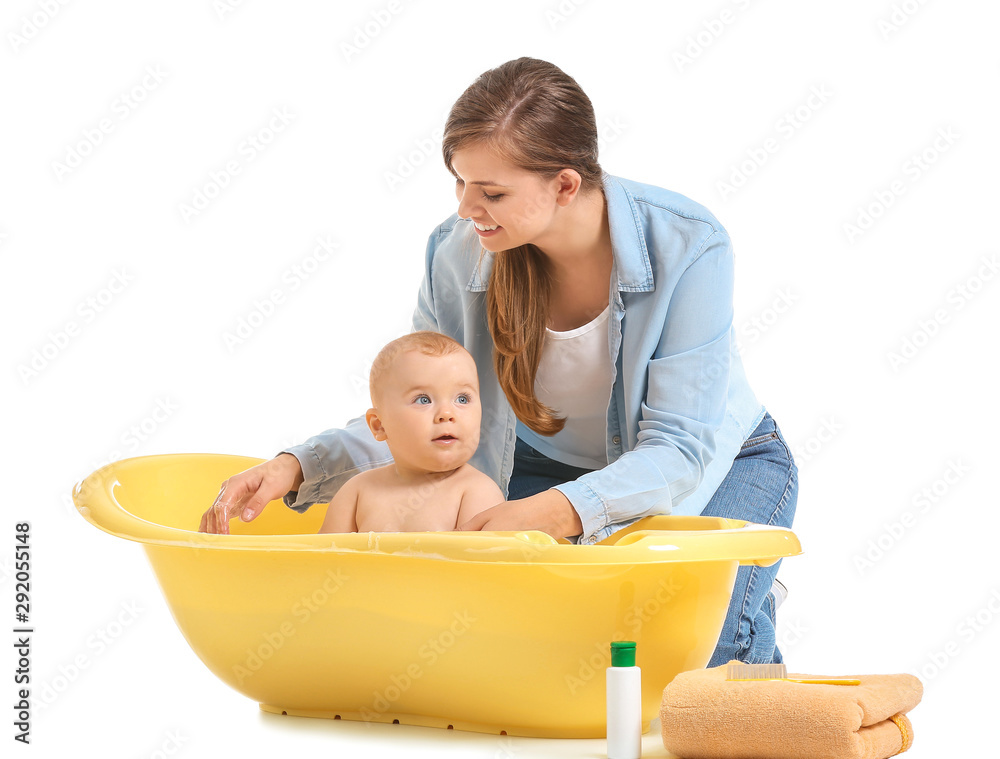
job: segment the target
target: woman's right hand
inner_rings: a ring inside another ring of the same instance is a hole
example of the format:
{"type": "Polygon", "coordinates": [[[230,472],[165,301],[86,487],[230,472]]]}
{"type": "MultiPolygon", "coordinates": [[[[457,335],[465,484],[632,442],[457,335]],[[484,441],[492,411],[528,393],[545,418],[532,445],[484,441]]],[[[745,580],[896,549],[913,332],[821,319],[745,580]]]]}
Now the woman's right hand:
{"type": "Polygon", "coordinates": [[[284,452],[273,459],[253,467],[231,477],[224,482],[214,504],[203,514],[198,532],[229,534],[229,520],[238,516],[244,521],[250,521],[257,517],[269,502],[283,497],[290,491],[298,490],[303,481],[301,466],[295,456],[284,452]]]}

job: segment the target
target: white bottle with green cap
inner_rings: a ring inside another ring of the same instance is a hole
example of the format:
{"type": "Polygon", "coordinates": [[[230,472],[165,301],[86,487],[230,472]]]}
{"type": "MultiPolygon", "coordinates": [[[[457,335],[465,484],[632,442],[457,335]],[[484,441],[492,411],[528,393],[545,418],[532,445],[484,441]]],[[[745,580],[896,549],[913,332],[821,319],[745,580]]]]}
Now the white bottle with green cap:
{"type": "Polygon", "coordinates": [[[641,688],[640,669],[635,664],[636,643],[632,641],[613,641],[611,645],[611,666],[607,670],[607,759],[640,759],[641,751],[641,688]]]}

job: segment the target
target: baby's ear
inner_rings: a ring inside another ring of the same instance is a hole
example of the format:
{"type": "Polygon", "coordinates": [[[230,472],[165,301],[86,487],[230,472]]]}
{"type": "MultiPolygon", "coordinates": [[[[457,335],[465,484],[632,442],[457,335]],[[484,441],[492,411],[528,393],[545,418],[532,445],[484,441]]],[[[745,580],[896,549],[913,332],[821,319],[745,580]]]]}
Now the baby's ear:
{"type": "Polygon", "coordinates": [[[371,407],[366,413],[366,421],[369,428],[376,440],[381,441],[385,441],[387,437],[386,433],[379,417],[377,409],[371,407]]]}

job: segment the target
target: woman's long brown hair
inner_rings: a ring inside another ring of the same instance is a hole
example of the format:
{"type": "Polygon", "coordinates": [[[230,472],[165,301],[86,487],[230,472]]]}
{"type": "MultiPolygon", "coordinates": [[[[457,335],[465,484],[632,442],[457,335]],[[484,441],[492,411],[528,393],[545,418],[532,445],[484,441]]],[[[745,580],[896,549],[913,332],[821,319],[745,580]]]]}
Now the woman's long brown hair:
{"type": "MultiPolygon", "coordinates": [[[[581,192],[603,191],[602,170],[598,162],[598,138],[595,114],[590,100],[577,83],[554,64],[524,56],[484,72],[461,95],[449,113],[443,136],[443,155],[446,166],[453,175],[452,158],[456,151],[474,145],[483,145],[508,162],[550,180],[566,167],[576,170],[582,178],[581,192]]],[[[487,321],[494,344],[493,364],[501,386],[518,418],[538,434],[553,436],[562,429],[566,421],[535,397],[534,384],[544,342],[552,280],[545,256],[532,243],[495,253],[487,293],[487,321]]]]}

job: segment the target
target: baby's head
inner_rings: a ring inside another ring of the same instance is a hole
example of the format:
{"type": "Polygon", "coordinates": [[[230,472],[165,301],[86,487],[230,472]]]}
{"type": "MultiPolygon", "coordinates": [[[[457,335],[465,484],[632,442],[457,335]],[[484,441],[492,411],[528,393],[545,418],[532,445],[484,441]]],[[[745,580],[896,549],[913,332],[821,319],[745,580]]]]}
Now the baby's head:
{"type": "Polygon", "coordinates": [[[455,469],[466,463],[477,450],[480,434],[481,410],[477,369],[472,356],[456,340],[436,332],[419,330],[388,343],[374,360],[370,375],[370,391],[373,406],[365,416],[374,438],[388,443],[398,469],[402,466],[409,471],[442,472],[455,469]]]}

